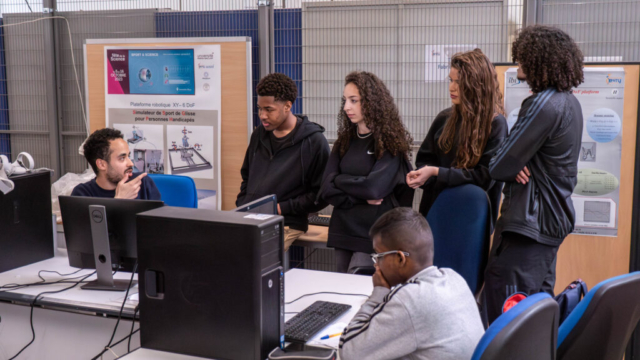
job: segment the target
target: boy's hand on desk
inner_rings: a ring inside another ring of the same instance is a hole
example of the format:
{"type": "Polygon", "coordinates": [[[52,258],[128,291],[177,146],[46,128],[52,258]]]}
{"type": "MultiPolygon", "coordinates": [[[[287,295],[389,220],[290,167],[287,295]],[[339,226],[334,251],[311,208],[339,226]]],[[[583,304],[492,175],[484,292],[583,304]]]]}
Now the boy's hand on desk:
{"type": "Polygon", "coordinates": [[[142,179],[148,174],[144,173],[129,182],[127,182],[131,176],[125,176],[117,185],[115,198],[120,199],[136,199],[140,190],[142,179]]]}
{"type": "Polygon", "coordinates": [[[379,287],[384,287],[388,289],[390,288],[390,286],[387,281],[384,277],[379,267],[376,264],[376,270],[372,277],[374,287],[381,286],[379,287]]]}

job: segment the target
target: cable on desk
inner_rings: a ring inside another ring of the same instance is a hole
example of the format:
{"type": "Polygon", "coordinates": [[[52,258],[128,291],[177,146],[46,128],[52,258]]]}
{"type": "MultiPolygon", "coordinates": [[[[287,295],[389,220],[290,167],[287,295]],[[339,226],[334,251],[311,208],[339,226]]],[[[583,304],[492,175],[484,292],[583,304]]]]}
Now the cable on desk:
{"type": "Polygon", "coordinates": [[[57,274],[62,277],[67,276],[74,275],[83,270],[82,268],[74,272],[67,274],[61,274],[60,272],[56,271],[44,270],[40,270],[38,273],[38,277],[43,281],[41,282],[46,282],[46,278],[45,280],[41,275],[41,273],[53,273],[57,274]]]}
{"type": "Polygon", "coordinates": [[[33,315],[35,304],[40,296],[47,294],[51,294],[60,293],[73,288],[82,283],[82,281],[95,274],[95,271],[85,276],[81,280],[76,282],[72,285],[63,289],[59,290],[51,291],[47,291],[37,294],[33,300],[30,304],[30,325],[32,334],[32,338],[30,342],[26,345],[15,355],[8,360],[14,360],[26,349],[34,342],[36,337],[33,322],[33,315]]]}
{"type": "Polygon", "coordinates": [[[133,317],[131,329],[128,342],[127,350],[127,354],[131,352],[130,347],[131,343],[131,339],[134,332],[134,328],[136,315],[138,313],[139,309],[139,303],[135,308],[133,317]]]}
{"type": "MultiPolygon", "coordinates": [[[[68,283],[74,284],[78,283],[85,282],[86,275],[81,275],[76,277],[66,278],[55,281],[49,282],[43,281],[45,280],[32,283],[22,284],[13,283],[7,284],[0,286],[0,292],[5,292],[17,290],[33,286],[41,286],[68,283]],[[72,281],[68,281],[71,280],[79,279],[83,278],[81,282],[72,281]]],[[[54,272],[56,271],[41,270],[38,276],[42,279],[40,275],[41,272],[54,272]]],[[[66,275],[71,275],[83,270],[87,269],[81,269],[73,273],[66,275]]],[[[118,272],[114,271],[113,275],[118,272]]],[[[90,274],[96,274],[94,272],[90,274]]]]}
{"type": "MultiPolygon", "coordinates": [[[[110,348],[112,348],[118,345],[132,336],[140,331],[140,328],[138,328],[129,335],[128,335],[116,342],[111,345],[110,348]]],[[[100,357],[106,352],[109,350],[105,349],[99,354],[95,357],[92,359],[96,359],[100,357]]]]}
{"type": "MultiPolygon", "coordinates": [[[[129,335],[128,335],[116,342],[111,345],[110,348],[112,348],[118,345],[124,341],[132,337],[132,336],[140,331],[140,328],[138,328],[129,335]]],[[[93,359],[96,359],[100,357],[107,351],[109,350],[105,349],[98,355],[93,359]]]]}
{"type": "Polygon", "coordinates": [[[347,293],[327,292],[315,292],[317,293],[312,293],[303,295],[289,302],[286,302],[285,305],[288,305],[293,303],[305,297],[310,296],[322,294],[340,295],[349,296],[356,296],[369,297],[370,295],[361,294],[347,293]]]}
{"type": "Polygon", "coordinates": [[[122,303],[121,309],[120,309],[117,321],[110,339],[108,344],[105,346],[103,351],[98,355],[91,359],[96,360],[101,356],[107,351],[109,351],[109,348],[115,346],[115,344],[112,345],[113,340],[117,331],[118,326],[121,319],[124,307],[128,298],[129,292],[131,288],[132,283],[137,270],[138,262],[136,260],[131,276],[129,284],[126,291],[124,299],[122,303]]]}

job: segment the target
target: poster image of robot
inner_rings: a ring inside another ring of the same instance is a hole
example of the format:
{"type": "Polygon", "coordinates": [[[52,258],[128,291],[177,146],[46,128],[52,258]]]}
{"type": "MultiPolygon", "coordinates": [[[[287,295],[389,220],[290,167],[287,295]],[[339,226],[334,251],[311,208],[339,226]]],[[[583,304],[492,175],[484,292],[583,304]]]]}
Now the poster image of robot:
{"type": "Polygon", "coordinates": [[[164,174],[165,170],[163,150],[163,127],[154,125],[115,124],[112,126],[122,132],[130,150],[130,157],[133,163],[133,169],[134,173],[145,172],[149,174],[164,174]]]}
{"type": "Polygon", "coordinates": [[[214,153],[214,128],[211,126],[181,126],[167,125],[167,136],[169,167],[168,169],[170,174],[183,174],[194,178],[209,179],[213,179],[214,175],[212,162],[214,153]]]}

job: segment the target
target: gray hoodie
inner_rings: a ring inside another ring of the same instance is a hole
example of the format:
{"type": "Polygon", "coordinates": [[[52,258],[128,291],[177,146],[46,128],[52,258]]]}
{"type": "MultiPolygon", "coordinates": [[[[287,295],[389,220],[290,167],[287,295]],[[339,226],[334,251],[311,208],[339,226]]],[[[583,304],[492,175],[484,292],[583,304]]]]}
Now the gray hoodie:
{"type": "Polygon", "coordinates": [[[346,328],[340,340],[340,356],[341,360],[362,359],[372,360],[379,359],[410,359],[451,360],[470,359],[484,331],[476,302],[465,280],[453,270],[446,268],[441,269],[431,266],[421,271],[408,281],[390,290],[383,287],[375,287],[372,294],[346,328]]]}

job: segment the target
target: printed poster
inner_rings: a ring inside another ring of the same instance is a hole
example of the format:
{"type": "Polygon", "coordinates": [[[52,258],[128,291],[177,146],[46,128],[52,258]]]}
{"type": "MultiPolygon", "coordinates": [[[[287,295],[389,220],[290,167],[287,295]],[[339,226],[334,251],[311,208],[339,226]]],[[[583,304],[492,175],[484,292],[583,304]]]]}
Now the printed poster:
{"type": "MultiPolygon", "coordinates": [[[[617,236],[618,226],[619,189],[621,166],[622,140],[622,123],[625,73],[623,68],[608,67],[584,68],[585,82],[573,91],[582,106],[584,121],[581,147],[578,165],[578,180],[572,196],[576,217],[574,233],[583,235],[604,236],[617,236]]],[[[516,122],[522,101],[532,94],[526,82],[520,82],[516,77],[516,68],[510,68],[505,74],[505,110],[508,115],[507,120],[510,130],[516,122]]]]}
{"type": "Polygon", "coordinates": [[[221,200],[217,193],[221,189],[220,166],[220,127],[221,91],[220,45],[198,45],[185,47],[105,47],[105,87],[106,125],[122,131],[131,151],[131,159],[134,164],[134,172],[145,172],[151,174],[174,174],[188,176],[194,179],[198,192],[200,208],[220,209],[221,200]]]}
{"type": "Polygon", "coordinates": [[[478,45],[425,45],[425,82],[443,82],[447,81],[449,75],[451,58],[455,53],[470,51],[475,49],[478,45]]]}

